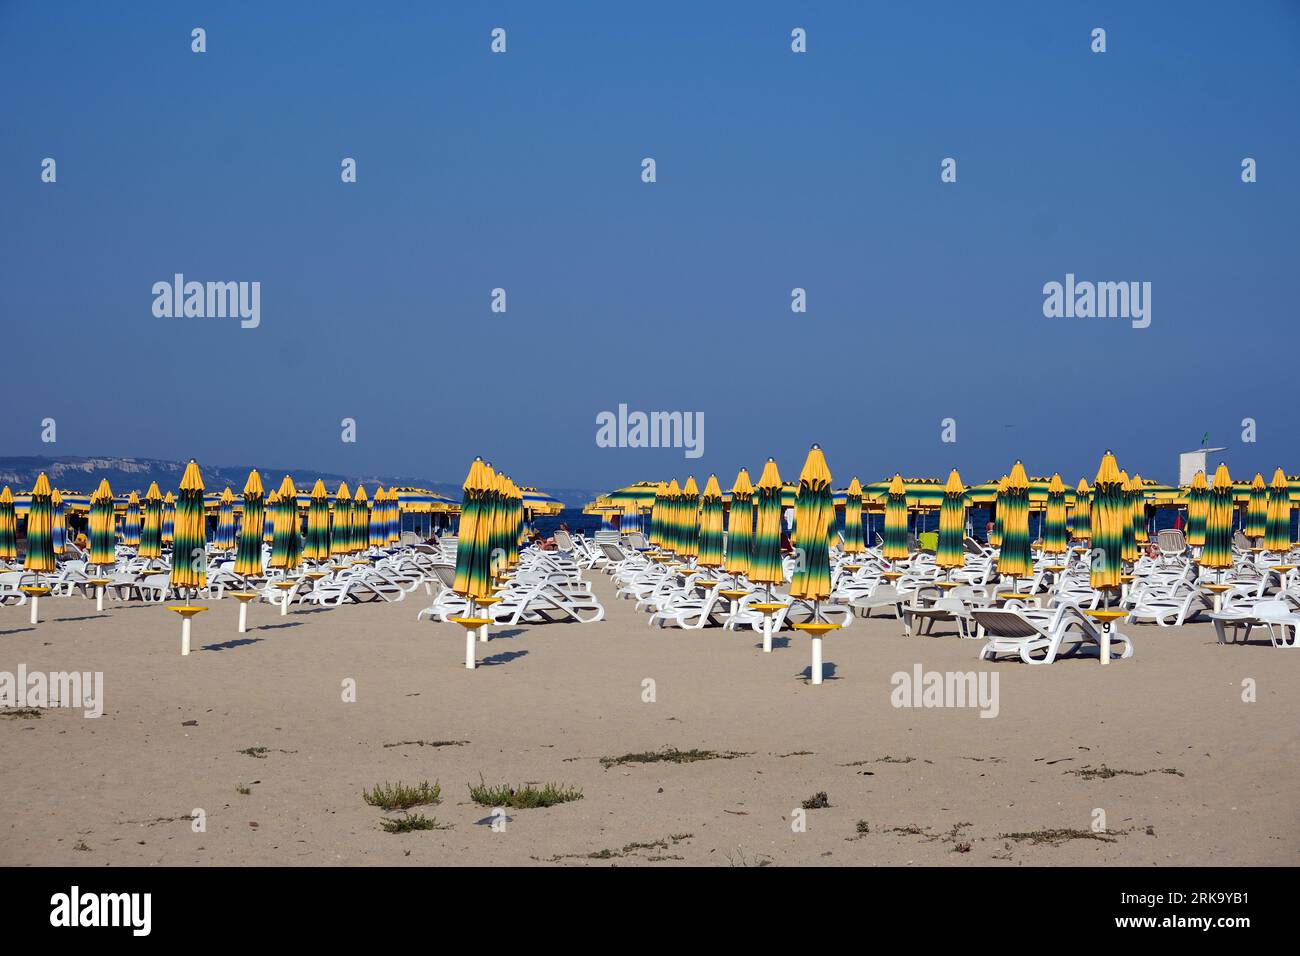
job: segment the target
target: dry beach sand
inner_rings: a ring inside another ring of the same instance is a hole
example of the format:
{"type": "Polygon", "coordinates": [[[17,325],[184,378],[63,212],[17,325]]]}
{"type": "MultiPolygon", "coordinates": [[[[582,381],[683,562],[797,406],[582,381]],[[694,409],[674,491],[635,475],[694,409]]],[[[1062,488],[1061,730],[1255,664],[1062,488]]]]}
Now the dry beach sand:
{"type": "Polygon", "coordinates": [[[236,635],[237,604],[226,599],[195,620],[195,653],[179,656],[179,618],[158,605],[111,605],[102,616],[83,598],[43,601],[43,623],[32,629],[24,607],[0,607],[0,671],[104,671],[105,716],[84,720],[80,710],[47,709],[38,717],[0,716],[0,862],[7,865],[240,864],[267,865],[737,865],[1300,864],[1300,652],[1272,648],[1263,633],[1244,646],[1218,647],[1208,624],[1172,629],[1129,625],[1137,655],[1103,668],[1094,655],[1067,658],[1049,666],[976,662],[977,643],[938,626],[940,636],[904,638],[895,619],[860,620],[826,640],[829,681],[807,684],[808,640],[796,634],[765,656],[754,632],[655,630],[597,574],[595,586],[609,613],[602,624],[506,627],[479,649],[484,666],[467,672],[461,628],[414,619],[428,600],[422,590],[398,604],[294,609],[284,619],[266,603],[250,606],[250,634],[236,635]],[[1000,714],[987,720],[974,709],[905,709],[891,705],[891,675],[919,664],[936,671],[997,671],[1000,714]],[[401,816],[365,804],[361,794],[379,782],[439,782],[442,803],[419,809],[441,828],[390,835],[379,820],[401,816]],[[581,789],[584,799],[552,807],[512,810],[501,830],[467,792],[481,777],[489,784],[561,783],[581,789]],[[602,765],[601,759],[670,748],[726,754],[709,760],[602,765]],[[806,831],[791,830],[796,808],[821,791],[830,806],[805,811],[806,831]],[[1242,681],[1255,680],[1257,701],[1242,702],[1242,681]],[[189,814],[204,810],[207,831],[194,833],[189,814]],[[356,681],[356,702],[343,702],[343,681],[356,681]],[[1107,833],[1091,831],[1097,808],[1105,812],[1107,833]],[[654,680],[655,702],[642,701],[645,679],[654,680]]]}

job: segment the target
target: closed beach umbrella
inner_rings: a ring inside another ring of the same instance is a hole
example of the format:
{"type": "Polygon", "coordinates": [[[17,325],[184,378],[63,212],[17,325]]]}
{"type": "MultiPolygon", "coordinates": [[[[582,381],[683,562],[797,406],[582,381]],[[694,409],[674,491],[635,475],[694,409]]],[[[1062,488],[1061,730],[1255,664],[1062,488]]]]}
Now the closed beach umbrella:
{"type": "Polygon", "coordinates": [[[728,512],[726,570],[733,575],[747,575],[750,569],[754,519],[753,496],[754,491],[747,469],[741,468],[731,489],[731,504],[728,512]]]}
{"type": "Polygon", "coordinates": [[[56,555],[63,554],[66,548],[67,534],[65,508],[62,496],[58,490],[54,488],[51,495],[53,518],[53,547],[56,555]]]}
{"type": "Polygon", "coordinates": [[[1066,489],[1058,473],[1054,473],[1048,487],[1048,495],[1045,514],[1043,536],[1043,551],[1047,554],[1063,554],[1067,547],[1066,524],[1066,489]]]}
{"type": "Polygon", "coordinates": [[[16,560],[17,555],[17,540],[16,517],[12,493],[9,487],[5,486],[0,492],[0,559],[7,562],[16,560]]]}
{"type": "Polygon", "coordinates": [[[351,520],[351,551],[356,552],[364,552],[368,546],[369,513],[370,509],[368,496],[363,486],[359,484],[353,496],[351,520]]]}
{"type": "Polygon", "coordinates": [[[781,500],[782,484],[775,460],[768,458],[756,490],[756,519],[750,568],[748,578],[752,583],[764,585],[778,585],[784,582],[781,554],[781,534],[780,530],[782,510],[781,500]]]}
{"type": "Polygon", "coordinates": [[[1138,555],[1134,525],[1134,512],[1133,505],[1135,492],[1133,481],[1126,471],[1121,470],[1120,474],[1123,487],[1125,514],[1125,520],[1122,527],[1122,545],[1121,552],[1122,560],[1127,563],[1136,562],[1138,555]]]}
{"type": "Polygon", "coordinates": [[[1263,546],[1269,550],[1279,554],[1290,550],[1291,543],[1290,538],[1291,506],[1289,492],[1289,484],[1282,469],[1277,468],[1269,488],[1265,537],[1263,546]]]}
{"type": "Polygon", "coordinates": [[[271,545],[274,541],[275,517],[279,509],[279,493],[273,489],[267,497],[264,515],[264,533],[263,538],[264,544],[271,545]]]}
{"type": "Polygon", "coordinates": [[[1081,478],[1075,490],[1075,506],[1070,516],[1071,528],[1071,537],[1078,539],[1085,539],[1089,537],[1091,532],[1090,512],[1091,508],[1091,491],[1086,479],[1081,478]]]}
{"type": "Polygon", "coordinates": [[[844,538],[843,551],[847,554],[861,554],[865,549],[862,520],[863,496],[862,486],[858,478],[854,477],[847,488],[844,509],[844,538]]]}
{"type": "Polygon", "coordinates": [[[1131,509],[1127,505],[1124,482],[1113,454],[1107,451],[1103,458],[1094,482],[1090,513],[1090,536],[1093,549],[1090,573],[1090,586],[1097,590],[1117,588],[1121,583],[1124,536],[1124,528],[1131,528],[1131,509]]]}
{"type": "Polygon", "coordinates": [[[116,563],[113,495],[107,479],[101,479],[101,482],[91,499],[89,522],[90,528],[90,547],[89,564],[98,567],[111,567],[116,563]]]}
{"type": "Polygon", "coordinates": [[[139,557],[154,559],[162,557],[163,498],[156,482],[150,484],[150,486],[145,495],[143,506],[141,540],[137,553],[139,557]]]}
{"type": "Polygon", "coordinates": [[[40,574],[54,572],[56,565],[53,536],[54,520],[51,489],[46,474],[41,472],[31,492],[26,531],[27,551],[23,566],[26,571],[40,574]]]}
{"type": "Polygon", "coordinates": [[[1007,476],[1003,475],[995,484],[993,531],[990,532],[989,545],[995,548],[1000,547],[1003,535],[1003,517],[998,505],[1007,483],[1007,476]]]}
{"type": "Polygon", "coordinates": [[[170,490],[164,497],[162,511],[163,518],[162,523],[161,540],[164,545],[174,544],[176,509],[176,498],[170,490]]]}
{"type": "Polygon", "coordinates": [[[481,458],[475,458],[464,483],[456,558],[456,568],[454,590],[471,601],[491,595],[491,560],[487,536],[489,529],[486,525],[485,500],[488,490],[489,475],[487,467],[481,458]]]}
{"type": "Polygon", "coordinates": [[[234,510],[234,498],[232,490],[227,486],[223,491],[219,501],[217,524],[214,539],[214,548],[223,551],[229,551],[234,549],[236,540],[236,526],[234,510]]]}
{"type": "Polygon", "coordinates": [[[717,569],[723,565],[723,499],[721,489],[715,475],[710,475],[701,497],[701,505],[699,529],[699,553],[696,561],[699,566],[717,569]]]}
{"type": "Polygon", "coordinates": [[[1017,461],[1007,478],[998,502],[998,515],[1002,522],[1002,538],[998,560],[998,574],[1015,578],[1030,576],[1032,572],[1032,556],[1030,550],[1028,521],[1029,515],[1029,492],[1028,479],[1022,464],[1017,461]]]}
{"type": "Polygon", "coordinates": [[[1145,486],[1140,474],[1135,474],[1131,482],[1133,527],[1135,546],[1139,548],[1148,543],[1149,539],[1147,530],[1145,486]]]}
{"type": "Polygon", "coordinates": [[[888,488],[886,499],[883,544],[882,554],[888,561],[908,558],[907,536],[908,532],[907,521],[908,517],[905,486],[900,475],[896,473],[888,488]]]}
{"type": "Polygon", "coordinates": [[[1244,534],[1252,540],[1261,538],[1265,535],[1267,528],[1268,498],[1268,490],[1262,474],[1256,473],[1250,487],[1244,534]]]}
{"type": "Polygon", "coordinates": [[[829,532],[834,513],[830,474],[823,452],[815,443],[810,450],[800,475],[795,521],[799,534],[800,559],[796,564],[790,588],[792,598],[815,602],[828,598],[831,591],[831,578],[829,560],[829,532]]]}
{"type": "Polygon", "coordinates": [[[666,548],[666,525],[668,517],[668,485],[661,481],[656,484],[654,499],[651,509],[649,542],[653,547],[666,548]]]}
{"type": "Polygon", "coordinates": [[[370,548],[383,548],[387,543],[387,496],[381,485],[376,491],[373,506],[370,514],[368,542],[370,548]]]}
{"type": "Polygon", "coordinates": [[[700,516],[699,512],[700,498],[698,487],[693,476],[688,476],[680,497],[679,510],[680,525],[678,556],[687,559],[697,557],[700,526],[700,516]]]}
{"type": "Polygon", "coordinates": [[[956,569],[964,566],[965,514],[965,489],[957,470],[953,469],[948,477],[940,510],[939,531],[935,562],[939,568],[956,569]]]}
{"type": "Polygon", "coordinates": [[[140,500],[138,494],[133,491],[128,497],[122,531],[122,542],[124,546],[131,548],[138,548],[141,541],[141,515],[140,500]]]}
{"type": "Polygon", "coordinates": [[[348,486],[345,482],[340,484],[335,495],[330,547],[330,554],[334,556],[342,556],[350,553],[352,549],[352,533],[351,529],[352,507],[352,497],[348,486]]]}
{"type": "Polygon", "coordinates": [[[204,508],[204,487],[196,461],[191,459],[186,468],[180,486],[180,495],[175,512],[174,541],[170,581],[172,586],[178,588],[203,588],[206,584],[206,542],[204,508]]]}
{"type": "Polygon", "coordinates": [[[286,475],[277,492],[277,501],[274,510],[274,532],[271,557],[268,564],[272,568],[288,570],[298,566],[301,554],[301,541],[297,503],[297,493],[291,476],[286,475]]]}
{"type": "Polygon", "coordinates": [[[1219,463],[1209,494],[1206,520],[1205,543],[1199,561],[1202,567],[1220,570],[1232,567],[1233,488],[1229,472],[1225,464],[1219,463]]]}
{"type": "Polygon", "coordinates": [[[1209,491],[1204,472],[1198,470],[1193,477],[1187,496],[1187,527],[1185,539],[1189,546],[1204,547],[1208,507],[1208,499],[1209,491]]]}
{"type": "Polygon", "coordinates": [[[401,514],[399,497],[395,486],[388,490],[388,540],[389,544],[399,542],[401,537],[401,514]]]}
{"type": "Polygon", "coordinates": [[[243,489],[244,505],[234,573],[247,577],[260,577],[263,573],[262,560],[265,520],[264,491],[258,471],[252,470],[243,489]]]}
{"type": "Polygon", "coordinates": [[[305,559],[318,562],[327,560],[330,552],[330,531],[329,524],[330,512],[328,492],[322,480],[318,479],[311,490],[307,518],[307,534],[303,555],[305,559]]]}
{"type": "Polygon", "coordinates": [[[665,513],[664,540],[666,549],[677,554],[682,545],[681,514],[681,505],[682,489],[674,477],[669,483],[665,497],[666,503],[665,513]]]}

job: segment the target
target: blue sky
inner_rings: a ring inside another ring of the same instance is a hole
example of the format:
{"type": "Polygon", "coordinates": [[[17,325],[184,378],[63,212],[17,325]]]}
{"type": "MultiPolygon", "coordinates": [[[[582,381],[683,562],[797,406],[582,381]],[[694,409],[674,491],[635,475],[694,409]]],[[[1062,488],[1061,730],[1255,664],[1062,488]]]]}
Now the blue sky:
{"type": "Polygon", "coordinates": [[[1092,475],[1105,448],[1148,477],[1176,479],[1176,455],[1209,435],[1236,473],[1299,467],[1295,310],[1300,3],[1199,3],[651,4],[132,4],[1,2],[0,293],[5,385],[0,454],[111,454],[460,478],[475,453],[538,486],[614,487],[637,479],[757,470],[769,454],[793,475],[811,441],[824,445],[837,484],[893,473],[995,478],[1021,457],[1032,474],[1092,475]],[[189,279],[261,281],[261,325],[153,316],[151,286],[179,271],[189,279]],[[1152,323],[1043,317],[1042,285],[1070,272],[1084,280],[1152,282],[1152,323]],[[597,447],[596,414],[618,407],[704,412],[706,453],[597,447]],[[358,160],[358,183],[340,183],[342,157],[358,160]],[[507,54],[489,52],[491,28],[507,30],[507,54]],[[790,52],[791,28],[807,29],[808,53],[790,52]],[[189,51],[193,27],[207,29],[208,53],[189,51]],[[44,417],[57,419],[58,444],[40,443],[44,417]],[[958,182],[940,183],[942,158],[957,159],[958,182]],[[808,313],[790,312],[793,287],[807,289],[808,313]],[[42,158],[56,158],[58,183],[40,182],[42,158]],[[340,441],[341,418],[357,419],[357,443],[340,441]],[[508,312],[489,311],[492,288],[506,288],[508,312]],[[1240,182],[1245,156],[1258,160],[1258,183],[1240,182]],[[1107,29],[1107,53],[1090,52],[1090,31],[1107,29]],[[941,442],[941,419],[957,419],[957,443],[941,442]],[[640,181],[645,156],[657,160],[657,183],[640,181]],[[1243,417],[1257,421],[1257,442],[1241,442],[1243,417]]]}

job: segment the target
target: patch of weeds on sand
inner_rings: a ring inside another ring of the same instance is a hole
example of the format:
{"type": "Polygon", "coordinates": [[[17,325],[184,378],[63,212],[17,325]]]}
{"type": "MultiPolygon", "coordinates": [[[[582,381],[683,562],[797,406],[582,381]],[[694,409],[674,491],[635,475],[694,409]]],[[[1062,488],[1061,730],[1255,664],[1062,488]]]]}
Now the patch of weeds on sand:
{"type": "MultiPolygon", "coordinates": [[[[1025,832],[999,834],[999,839],[1012,840],[1019,842],[1027,842],[1033,845],[1058,845],[1073,840],[1092,840],[1111,843],[1117,842],[1114,835],[1075,828],[1057,828],[1025,832]]],[[[1115,831],[1120,834],[1127,831],[1115,831]]]]}
{"type": "Polygon", "coordinates": [[[409,740],[383,744],[383,748],[393,748],[407,746],[414,746],[438,748],[454,746],[464,746],[471,742],[467,740],[437,740],[433,741],[417,740],[409,740]]]}
{"type": "Polygon", "coordinates": [[[583,799],[583,794],[580,789],[549,783],[539,788],[531,784],[518,788],[507,785],[492,786],[486,785],[481,775],[479,785],[468,785],[470,797],[474,802],[487,807],[508,807],[514,809],[546,808],[563,803],[583,799]]]}
{"type": "MultiPolygon", "coordinates": [[[[635,855],[641,851],[652,850],[667,850],[686,840],[694,838],[692,833],[682,833],[680,834],[671,834],[664,838],[647,842],[634,842],[624,845],[621,850],[605,849],[583,854],[561,854],[550,857],[548,862],[558,862],[568,859],[604,860],[617,859],[635,855]]],[[[644,857],[647,862],[660,862],[672,860],[683,860],[681,856],[662,853],[644,857]]]]}
{"type": "Polygon", "coordinates": [[[1107,779],[1119,776],[1132,776],[1139,777],[1154,773],[1170,774],[1184,777],[1183,773],[1173,768],[1160,768],[1138,771],[1108,768],[1105,764],[1095,768],[1089,765],[1081,768],[1063,771],[1067,774],[1077,775],[1084,779],[1107,779]]]}
{"type": "Polygon", "coordinates": [[[81,839],[71,848],[75,851],[86,852],[91,852],[91,848],[81,839]]]}
{"type": "Polygon", "coordinates": [[[10,708],[0,709],[0,716],[12,719],[37,719],[43,716],[41,708],[27,707],[21,707],[19,708],[10,708]]]}
{"type": "Polygon", "coordinates": [[[890,755],[886,755],[879,758],[874,762],[883,763],[888,763],[905,764],[914,762],[915,758],[911,756],[897,757],[890,755]]]}
{"type": "Polygon", "coordinates": [[[251,794],[251,788],[242,784],[237,787],[237,793],[247,796],[251,794]]]}
{"type": "Polygon", "coordinates": [[[249,747],[238,751],[237,753],[260,759],[265,759],[268,752],[269,754],[269,748],[262,746],[249,747]]]}
{"type": "MultiPolygon", "coordinates": [[[[923,837],[928,843],[937,841],[954,844],[956,848],[963,844],[959,839],[962,831],[972,826],[971,822],[960,822],[953,825],[949,830],[942,832],[933,832],[913,824],[900,827],[889,828],[886,832],[923,837]]],[[[966,844],[968,849],[958,852],[968,852],[970,844],[966,844]]]]}
{"type": "Polygon", "coordinates": [[[396,834],[423,830],[446,829],[449,827],[439,825],[435,819],[427,817],[420,813],[408,814],[396,819],[384,819],[379,822],[385,833],[396,834]]]}
{"type": "Polygon", "coordinates": [[[864,819],[859,819],[855,826],[855,835],[851,837],[844,838],[850,842],[862,839],[862,838],[871,833],[869,823],[864,819]]]}
{"type": "Polygon", "coordinates": [[[826,791],[819,791],[809,798],[805,799],[801,804],[804,809],[817,809],[828,808],[831,806],[826,791]]]}
{"type": "Polygon", "coordinates": [[[396,785],[386,782],[382,785],[376,785],[369,791],[363,791],[363,799],[367,804],[387,810],[406,810],[412,807],[438,803],[440,799],[440,787],[438,783],[431,785],[426,781],[414,786],[405,785],[399,781],[396,785]]]}
{"type": "Polygon", "coordinates": [[[694,749],[684,751],[673,747],[666,747],[658,751],[650,751],[638,753],[630,753],[615,757],[609,756],[600,758],[600,764],[605,769],[624,764],[645,764],[661,762],[686,763],[706,760],[721,759],[728,760],[750,755],[744,752],[722,751],[718,752],[706,750],[694,749]]]}
{"type": "Polygon", "coordinates": [[[808,756],[815,755],[815,752],[802,750],[800,751],[796,751],[784,754],[775,755],[779,758],[784,758],[802,756],[808,756]]]}
{"type": "Polygon", "coordinates": [[[737,847],[736,851],[727,853],[728,865],[734,867],[763,867],[772,865],[773,861],[771,857],[763,854],[747,855],[742,847],[737,847]]]}

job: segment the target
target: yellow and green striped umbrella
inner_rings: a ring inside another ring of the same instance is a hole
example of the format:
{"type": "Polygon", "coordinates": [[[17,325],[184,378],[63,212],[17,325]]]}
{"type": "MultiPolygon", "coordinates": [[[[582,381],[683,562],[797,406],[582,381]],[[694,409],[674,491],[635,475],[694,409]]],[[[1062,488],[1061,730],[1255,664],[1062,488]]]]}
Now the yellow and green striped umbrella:
{"type": "Polygon", "coordinates": [[[1121,555],[1124,562],[1129,563],[1137,561],[1138,553],[1134,529],[1133,506],[1135,492],[1134,483],[1126,471],[1121,470],[1120,474],[1123,485],[1125,520],[1122,527],[1122,540],[1121,555]]]}
{"type": "Polygon", "coordinates": [[[670,482],[666,494],[666,518],[664,532],[666,549],[678,555],[682,546],[682,523],[681,510],[682,489],[674,477],[670,482]]]}
{"type": "Polygon", "coordinates": [[[175,511],[174,541],[170,581],[172,586],[178,588],[203,588],[206,584],[206,545],[204,503],[204,487],[196,461],[191,459],[184,472],[180,486],[180,495],[175,511]]]}
{"type": "Polygon", "coordinates": [[[1269,489],[1264,547],[1276,553],[1288,552],[1291,546],[1290,534],[1291,514],[1291,506],[1288,481],[1282,469],[1278,468],[1275,472],[1269,489]]]}
{"type": "Polygon", "coordinates": [[[141,517],[140,500],[138,494],[133,491],[128,498],[122,530],[122,545],[131,548],[138,548],[141,540],[141,517]]]}
{"type": "Polygon", "coordinates": [[[491,558],[488,538],[487,515],[484,510],[489,478],[487,467],[481,458],[475,458],[464,483],[456,557],[455,592],[474,600],[491,595],[491,558]]]}
{"type": "Polygon", "coordinates": [[[1252,540],[1262,538],[1267,530],[1268,502],[1268,490],[1261,473],[1257,473],[1251,483],[1244,531],[1246,536],[1252,540]]]}
{"type": "Polygon", "coordinates": [[[175,535],[176,499],[170,490],[164,497],[162,512],[163,516],[161,538],[163,544],[173,544],[175,535]]]}
{"type": "Polygon", "coordinates": [[[1014,578],[1031,576],[1033,567],[1029,536],[1028,521],[1029,517],[1028,480],[1023,464],[1018,460],[1008,476],[997,506],[998,515],[1002,522],[1002,537],[998,560],[998,574],[1014,578]]]}
{"type": "Polygon", "coordinates": [[[865,549],[862,520],[863,502],[863,491],[859,479],[855,476],[847,487],[844,509],[844,538],[843,551],[847,554],[861,554],[865,549]]]}
{"type": "Polygon", "coordinates": [[[1066,489],[1058,473],[1054,473],[1049,485],[1043,532],[1043,551],[1047,554],[1063,554],[1067,548],[1066,515],[1066,489]]]}
{"type": "Polygon", "coordinates": [[[363,486],[359,484],[353,496],[351,523],[351,549],[355,552],[365,552],[368,548],[368,533],[370,506],[368,496],[363,486]]]}
{"type": "Polygon", "coordinates": [[[307,518],[307,533],[303,556],[307,560],[318,562],[327,560],[330,553],[330,509],[328,492],[322,480],[318,479],[315,483],[310,494],[307,518]]]}
{"type": "Polygon", "coordinates": [[[1208,502],[1209,490],[1204,472],[1199,469],[1194,475],[1187,494],[1187,527],[1185,539],[1189,546],[1204,547],[1209,504],[1208,502]]]}
{"type": "Polygon", "coordinates": [[[254,469],[249,475],[243,490],[244,505],[234,573],[247,577],[261,577],[263,573],[262,554],[265,520],[264,492],[259,473],[254,469]]]}
{"type": "Polygon", "coordinates": [[[754,491],[747,469],[741,468],[731,489],[731,501],[728,517],[727,552],[726,570],[733,575],[747,575],[750,569],[754,519],[753,496],[754,491]]]}
{"type": "Polygon", "coordinates": [[[150,486],[145,495],[143,507],[141,539],[137,553],[139,557],[154,559],[162,557],[163,498],[155,481],[150,486]]]}
{"type": "Polygon", "coordinates": [[[66,521],[63,498],[58,489],[52,489],[51,500],[53,516],[53,529],[52,534],[54,551],[56,555],[64,554],[66,548],[67,534],[66,521]]]}
{"type": "Polygon", "coordinates": [[[89,522],[90,528],[90,547],[89,564],[98,567],[112,567],[116,561],[115,547],[116,541],[113,496],[107,479],[101,479],[101,482],[91,499],[89,522]]]}
{"type": "Polygon", "coordinates": [[[965,559],[964,551],[966,499],[965,488],[957,470],[953,469],[948,477],[940,510],[939,531],[935,562],[939,568],[954,569],[963,567],[965,559]]]}
{"type": "Polygon", "coordinates": [[[1001,508],[998,505],[1004,494],[1009,476],[1003,475],[996,484],[996,494],[994,500],[995,513],[994,518],[994,526],[989,538],[989,546],[996,548],[1000,547],[1003,539],[1004,520],[1001,508]]]}
{"type": "Polygon", "coordinates": [[[654,547],[667,549],[667,538],[666,529],[668,518],[668,485],[660,480],[656,486],[653,503],[651,509],[649,543],[654,547]]]}
{"type": "Polygon", "coordinates": [[[231,488],[227,486],[223,491],[219,501],[217,524],[214,537],[214,548],[223,551],[229,551],[235,549],[236,539],[236,524],[234,510],[234,496],[231,488]]]}
{"type": "Polygon", "coordinates": [[[905,488],[901,475],[896,473],[889,486],[886,499],[882,556],[890,561],[908,558],[908,514],[905,488]]]}
{"type": "Polygon", "coordinates": [[[288,570],[296,567],[299,563],[301,555],[301,541],[297,503],[297,492],[291,476],[286,474],[277,492],[275,506],[273,510],[274,529],[271,555],[268,563],[271,568],[288,570]]]}
{"type": "Polygon", "coordinates": [[[390,544],[399,542],[401,538],[401,509],[396,485],[388,489],[388,506],[387,539],[390,544]]]}
{"type": "Polygon", "coordinates": [[[368,534],[368,545],[372,548],[383,548],[387,543],[387,532],[386,528],[387,516],[387,496],[381,485],[376,491],[370,515],[368,534]]]}
{"type": "Polygon", "coordinates": [[[829,597],[831,590],[831,578],[829,560],[829,534],[834,515],[830,473],[823,452],[815,443],[810,450],[800,475],[798,495],[795,506],[795,521],[799,534],[799,560],[792,578],[790,593],[796,599],[815,602],[829,597]]]}
{"type": "Polygon", "coordinates": [[[53,530],[54,521],[51,489],[46,474],[41,472],[31,492],[26,531],[27,551],[23,570],[39,574],[53,572],[56,566],[53,530]]]}
{"type": "Polygon", "coordinates": [[[1149,539],[1146,521],[1146,502],[1144,482],[1140,474],[1134,474],[1131,484],[1132,501],[1131,499],[1133,528],[1135,548],[1139,549],[1148,543],[1149,539]]]}
{"type": "Polygon", "coordinates": [[[1090,509],[1091,505],[1091,491],[1086,479],[1081,478],[1075,490],[1073,510],[1070,515],[1070,536],[1075,539],[1085,539],[1090,537],[1091,531],[1090,509]]]}
{"type": "Polygon", "coordinates": [[[0,560],[7,561],[14,561],[17,556],[17,539],[16,518],[13,495],[9,487],[5,486],[0,492],[0,560]]]}
{"type": "Polygon", "coordinates": [[[701,508],[699,522],[699,553],[697,559],[698,566],[716,569],[723,565],[723,501],[721,489],[715,475],[710,474],[701,497],[701,508]]]}
{"type": "Polygon", "coordinates": [[[684,558],[693,558],[697,555],[700,526],[699,506],[700,502],[699,490],[693,476],[688,476],[686,483],[682,488],[679,506],[679,526],[680,530],[678,556],[684,558]]]}
{"type": "Polygon", "coordinates": [[[264,543],[272,546],[275,538],[274,532],[276,517],[280,507],[280,498],[278,492],[273,489],[267,497],[264,518],[264,543]]]}
{"type": "Polygon", "coordinates": [[[784,580],[781,553],[781,534],[780,530],[782,510],[781,500],[782,484],[775,460],[768,458],[756,489],[756,520],[751,561],[748,577],[752,583],[766,585],[780,585],[784,580]]]}
{"type": "Polygon", "coordinates": [[[1131,529],[1131,510],[1126,499],[1125,484],[1113,453],[1106,451],[1094,482],[1090,513],[1090,536],[1093,549],[1090,572],[1090,584],[1093,589],[1111,589],[1121,585],[1125,528],[1131,529]]]}
{"type": "Polygon", "coordinates": [[[1232,482],[1226,464],[1219,463],[1209,494],[1206,519],[1205,542],[1199,561],[1202,567],[1214,569],[1227,569],[1233,566],[1232,547],[1233,497],[1232,482]]]}
{"type": "Polygon", "coordinates": [[[331,533],[330,554],[334,556],[348,555],[352,550],[352,495],[345,481],[337,489],[334,501],[333,518],[331,533]]]}

